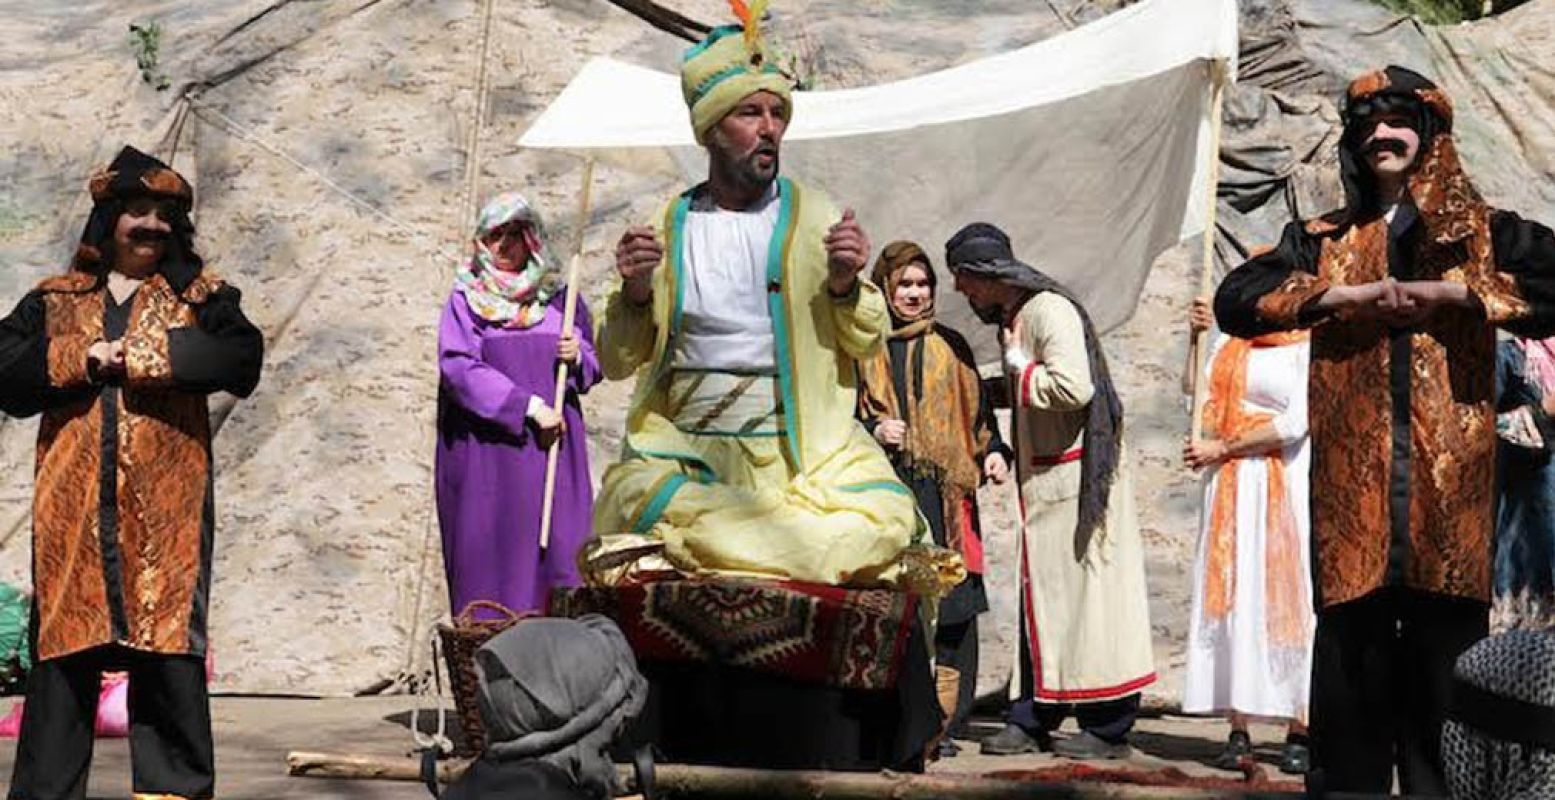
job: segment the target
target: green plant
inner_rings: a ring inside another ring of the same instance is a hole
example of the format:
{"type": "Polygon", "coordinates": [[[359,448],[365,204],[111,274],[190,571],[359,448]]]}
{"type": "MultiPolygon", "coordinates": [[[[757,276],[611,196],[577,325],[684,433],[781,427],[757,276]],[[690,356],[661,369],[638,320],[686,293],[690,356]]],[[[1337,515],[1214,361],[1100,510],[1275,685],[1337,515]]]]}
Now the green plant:
{"type": "Polygon", "coordinates": [[[158,70],[163,27],[154,21],[143,25],[133,23],[129,24],[130,38],[130,45],[135,55],[137,65],[143,81],[154,86],[157,91],[162,91],[170,87],[170,80],[167,75],[158,70]]]}
{"type": "Polygon", "coordinates": [[[784,61],[783,72],[795,80],[795,89],[801,91],[810,91],[817,88],[813,72],[807,70],[802,66],[798,57],[790,55],[784,61]]]}
{"type": "Polygon", "coordinates": [[[1522,4],[1528,0],[1374,0],[1380,5],[1400,13],[1412,15],[1429,24],[1448,25],[1478,19],[1508,10],[1522,4]]]}

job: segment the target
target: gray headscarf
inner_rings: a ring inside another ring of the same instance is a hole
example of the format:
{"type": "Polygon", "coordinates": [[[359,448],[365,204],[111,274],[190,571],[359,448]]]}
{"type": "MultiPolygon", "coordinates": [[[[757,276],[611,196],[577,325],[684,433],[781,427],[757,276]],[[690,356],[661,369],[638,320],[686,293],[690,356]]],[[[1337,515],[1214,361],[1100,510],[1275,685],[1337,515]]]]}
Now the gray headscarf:
{"type": "Polygon", "coordinates": [[[646,702],[648,686],[620,629],[609,618],[592,614],[573,619],[542,618],[521,622],[492,638],[475,652],[479,683],[478,705],[487,734],[486,758],[498,761],[536,759],[561,769],[591,795],[608,798],[616,787],[615,771],[607,752],[618,735],[646,702]]]}
{"type": "Polygon", "coordinates": [[[1456,662],[1454,693],[1442,734],[1442,752],[1449,789],[1456,800],[1528,800],[1555,797],[1555,634],[1542,631],[1516,630],[1484,639],[1465,652],[1456,662]]]}

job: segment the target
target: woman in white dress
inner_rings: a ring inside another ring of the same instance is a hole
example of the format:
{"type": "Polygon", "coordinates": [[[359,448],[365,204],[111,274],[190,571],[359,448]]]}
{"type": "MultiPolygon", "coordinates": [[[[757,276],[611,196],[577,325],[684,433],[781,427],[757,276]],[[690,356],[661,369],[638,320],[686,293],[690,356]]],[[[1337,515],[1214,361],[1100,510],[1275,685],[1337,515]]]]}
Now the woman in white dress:
{"type": "MultiPolygon", "coordinates": [[[[1288,733],[1279,768],[1289,774],[1305,773],[1310,762],[1305,726],[1310,678],[1314,624],[1309,553],[1307,398],[1309,342],[1305,332],[1275,334],[1244,341],[1217,333],[1202,379],[1208,381],[1201,441],[1185,446],[1185,460],[1191,468],[1204,470],[1203,512],[1195,572],[1183,709],[1186,713],[1228,714],[1233,728],[1225,748],[1212,764],[1230,770],[1252,753],[1247,723],[1253,718],[1287,721],[1288,733]]],[[[1194,331],[1209,329],[1214,320],[1206,299],[1199,299],[1189,317],[1194,331]]]]}

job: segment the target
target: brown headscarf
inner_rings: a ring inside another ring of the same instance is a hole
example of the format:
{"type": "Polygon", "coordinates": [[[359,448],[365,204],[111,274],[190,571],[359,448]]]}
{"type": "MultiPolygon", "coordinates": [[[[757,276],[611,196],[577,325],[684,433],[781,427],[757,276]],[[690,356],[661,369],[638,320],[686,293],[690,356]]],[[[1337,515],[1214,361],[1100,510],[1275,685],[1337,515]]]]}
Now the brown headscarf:
{"type": "Polygon", "coordinates": [[[935,295],[937,291],[937,277],[925,252],[915,243],[899,239],[887,245],[878,257],[871,274],[871,280],[885,295],[893,323],[893,329],[889,335],[893,339],[913,338],[920,335],[933,325],[935,312],[935,295]],[[893,300],[895,291],[906,268],[915,264],[923,269],[927,275],[930,291],[930,297],[922,312],[913,319],[905,319],[900,316],[893,300]]]}
{"type": "Polygon", "coordinates": [[[1419,166],[1409,178],[1409,193],[1432,239],[1443,244],[1461,241],[1471,236],[1490,210],[1464,170],[1452,135],[1454,111],[1450,100],[1431,80],[1403,67],[1392,66],[1361,75],[1347,86],[1343,112],[1344,129],[1339,150],[1342,178],[1346,195],[1345,221],[1356,224],[1381,211],[1370,170],[1366,165],[1361,141],[1369,130],[1368,119],[1382,110],[1408,111],[1420,140],[1419,166]]]}
{"type": "Polygon", "coordinates": [[[93,206],[71,264],[71,271],[88,273],[97,277],[94,289],[104,280],[110,266],[114,230],[127,202],[138,197],[152,197],[172,201],[172,219],[165,220],[172,228],[165,254],[157,269],[181,297],[203,269],[205,264],[193,247],[194,228],[190,217],[194,192],[189,182],[163,162],[132,147],[125,146],[110,163],[92,174],[88,186],[93,202],[93,206]]]}
{"type": "Polygon", "coordinates": [[[938,283],[927,254],[915,243],[897,240],[883,248],[870,278],[886,295],[893,322],[892,339],[906,340],[907,398],[898,397],[888,347],[858,365],[860,417],[867,420],[899,419],[907,421],[907,432],[901,447],[893,455],[893,460],[903,471],[939,482],[944,503],[943,517],[947,547],[961,553],[970,572],[982,573],[981,541],[973,528],[970,503],[982,479],[981,460],[990,443],[990,433],[979,425],[980,383],[969,349],[957,334],[935,325],[933,295],[938,283]],[[891,299],[905,269],[916,264],[927,273],[932,296],[923,313],[912,319],[900,318],[891,299]],[[921,388],[913,379],[921,373],[921,388]]]}

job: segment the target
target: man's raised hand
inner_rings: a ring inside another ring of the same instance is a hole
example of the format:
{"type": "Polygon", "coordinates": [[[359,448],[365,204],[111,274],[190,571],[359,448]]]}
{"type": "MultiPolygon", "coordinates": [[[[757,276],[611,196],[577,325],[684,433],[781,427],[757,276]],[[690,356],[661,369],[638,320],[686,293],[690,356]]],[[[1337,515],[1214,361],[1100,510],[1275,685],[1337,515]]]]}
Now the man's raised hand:
{"type": "Polygon", "coordinates": [[[841,220],[830,228],[824,242],[828,258],[828,287],[832,294],[839,297],[849,294],[853,290],[859,274],[867,264],[870,251],[870,240],[856,220],[853,209],[844,210],[841,220]]]}
{"type": "Polygon", "coordinates": [[[652,274],[664,258],[664,248],[650,226],[633,226],[626,231],[619,241],[616,250],[616,265],[618,273],[622,278],[627,299],[637,305],[646,304],[652,297],[652,274]]]}

